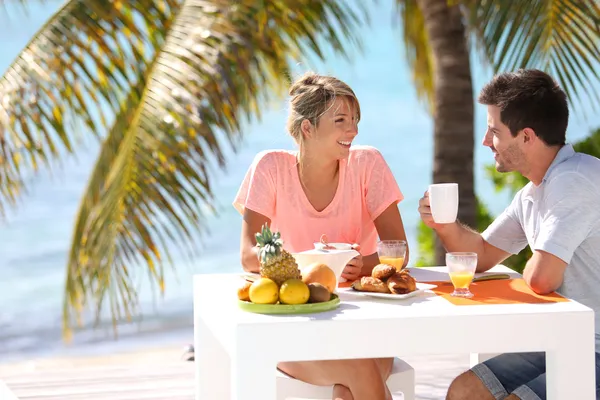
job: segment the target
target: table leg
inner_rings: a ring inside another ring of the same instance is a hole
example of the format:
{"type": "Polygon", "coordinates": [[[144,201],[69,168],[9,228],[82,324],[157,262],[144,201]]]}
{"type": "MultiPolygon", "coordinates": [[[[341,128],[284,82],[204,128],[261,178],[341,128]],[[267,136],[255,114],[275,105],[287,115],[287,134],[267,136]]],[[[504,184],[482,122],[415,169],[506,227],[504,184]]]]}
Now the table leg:
{"type": "Polygon", "coordinates": [[[237,355],[235,359],[232,363],[232,388],[233,400],[276,400],[276,362],[262,357],[258,352],[253,357],[246,354],[241,356],[237,355]]]}
{"type": "Polygon", "coordinates": [[[221,344],[206,325],[202,319],[196,316],[194,327],[194,338],[195,358],[196,400],[206,400],[211,399],[228,400],[231,398],[230,387],[230,358],[221,344]]]}
{"type": "Polygon", "coordinates": [[[596,399],[595,380],[595,359],[593,333],[590,339],[586,338],[574,337],[564,341],[560,348],[556,350],[546,352],[547,400],[577,399],[578,400],[592,400],[596,399]]]}

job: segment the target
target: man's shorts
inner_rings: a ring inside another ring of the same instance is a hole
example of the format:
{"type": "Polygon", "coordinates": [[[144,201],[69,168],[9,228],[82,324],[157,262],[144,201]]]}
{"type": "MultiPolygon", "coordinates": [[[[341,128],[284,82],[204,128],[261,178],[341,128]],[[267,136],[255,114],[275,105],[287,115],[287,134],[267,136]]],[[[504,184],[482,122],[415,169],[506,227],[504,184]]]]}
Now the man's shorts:
{"type": "MultiPolygon", "coordinates": [[[[478,376],[493,396],[498,400],[502,399],[512,393],[522,400],[546,400],[546,379],[545,352],[531,352],[529,353],[508,353],[499,355],[473,367],[472,371],[478,376]]],[[[596,398],[600,400],[600,392],[599,388],[600,378],[600,354],[595,352],[596,366],[596,398]]]]}

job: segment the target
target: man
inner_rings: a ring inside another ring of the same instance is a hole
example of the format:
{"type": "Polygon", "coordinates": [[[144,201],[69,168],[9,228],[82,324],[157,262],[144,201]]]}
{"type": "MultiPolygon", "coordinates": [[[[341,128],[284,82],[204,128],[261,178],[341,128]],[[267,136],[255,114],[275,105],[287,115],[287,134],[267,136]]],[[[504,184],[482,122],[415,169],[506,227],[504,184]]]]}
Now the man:
{"type": "MultiPolygon", "coordinates": [[[[419,212],[424,223],[434,229],[448,251],[473,251],[478,253],[478,273],[487,270],[529,245],[534,253],[526,264],[523,274],[524,279],[535,292],[542,294],[556,291],[586,305],[595,310],[596,341],[596,382],[599,383],[600,347],[600,197],[600,160],[591,156],[575,152],[572,146],[565,143],[569,112],[566,94],[549,75],[537,70],[521,70],[498,75],[482,89],[477,101],[487,106],[489,124],[482,144],[492,149],[498,172],[517,171],[531,181],[519,191],[504,212],[481,235],[458,223],[436,224],[432,218],[427,194],[419,201],[419,212]]],[[[478,365],[456,378],[449,388],[448,400],[466,399],[488,400],[501,399],[542,400],[546,398],[545,357],[544,352],[503,354],[478,365]]]]}

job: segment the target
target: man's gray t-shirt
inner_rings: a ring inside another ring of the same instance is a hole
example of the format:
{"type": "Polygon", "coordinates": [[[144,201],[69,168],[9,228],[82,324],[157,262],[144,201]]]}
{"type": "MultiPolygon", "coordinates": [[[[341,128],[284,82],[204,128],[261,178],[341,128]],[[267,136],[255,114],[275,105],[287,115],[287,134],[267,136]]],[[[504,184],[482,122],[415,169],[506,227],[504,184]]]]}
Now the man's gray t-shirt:
{"type": "Polygon", "coordinates": [[[567,263],[563,283],[557,292],[581,303],[593,309],[595,313],[595,327],[596,351],[600,353],[600,159],[581,153],[576,153],[571,145],[567,144],[561,148],[545,175],[540,185],[536,186],[530,182],[518,192],[509,206],[485,231],[482,236],[488,243],[509,253],[516,254],[529,245],[532,251],[541,250],[554,255],[567,263]]]}

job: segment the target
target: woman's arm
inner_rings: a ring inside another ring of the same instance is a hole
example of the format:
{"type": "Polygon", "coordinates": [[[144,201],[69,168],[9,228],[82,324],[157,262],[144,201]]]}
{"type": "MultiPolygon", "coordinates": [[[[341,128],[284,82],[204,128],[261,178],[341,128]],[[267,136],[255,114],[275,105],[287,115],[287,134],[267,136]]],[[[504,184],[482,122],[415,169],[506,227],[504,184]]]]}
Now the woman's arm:
{"type": "Polygon", "coordinates": [[[241,233],[240,248],[241,263],[245,272],[258,273],[260,268],[260,264],[258,256],[258,248],[256,245],[256,241],[255,234],[261,231],[262,226],[266,224],[270,225],[270,219],[261,214],[246,208],[245,207],[243,217],[241,233]]]}
{"type": "MultiPolygon", "coordinates": [[[[402,240],[407,241],[402,219],[396,203],[394,203],[387,207],[375,220],[374,223],[380,240],[402,240]]],[[[377,253],[364,257],[364,267],[366,273],[368,269],[368,273],[379,263],[379,259],[377,253]]],[[[409,258],[409,252],[408,241],[407,243],[407,248],[403,266],[404,267],[408,264],[409,258]]]]}

